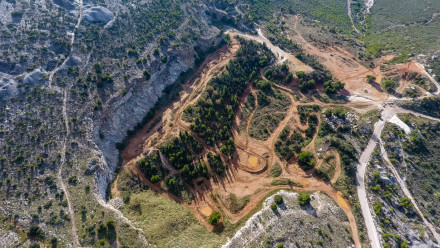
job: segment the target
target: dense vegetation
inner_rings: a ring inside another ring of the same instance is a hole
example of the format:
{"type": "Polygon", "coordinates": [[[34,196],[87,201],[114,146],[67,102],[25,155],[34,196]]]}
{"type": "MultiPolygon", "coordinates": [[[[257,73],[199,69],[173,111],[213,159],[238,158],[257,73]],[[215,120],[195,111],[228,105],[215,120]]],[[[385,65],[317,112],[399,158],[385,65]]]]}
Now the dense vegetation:
{"type": "Polygon", "coordinates": [[[186,132],[182,132],[179,136],[174,138],[170,143],[161,146],[161,152],[163,152],[175,169],[182,169],[185,165],[189,164],[203,152],[203,146],[198,143],[190,134],[186,132]]]}
{"type": "Polygon", "coordinates": [[[214,212],[213,211],[209,217],[208,221],[210,225],[217,226],[215,225],[219,224],[220,218],[221,218],[221,214],[219,212],[215,211],[214,212]]]}
{"type": "Polygon", "coordinates": [[[298,202],[300,206],[305,206],[310,204],[311,198],[309,193],[299,193],[298,198],[298,202]]]}
{"type": "Polygon", "coordinates": [[[199,176],[208,177],[208,172],[206,164],[202,160],[201,156],[203,151],[203,147],[200,143],[196,141],[192,135],[187,132],[181,132],[178,137],[173,138],[172,141],[160,147],[160,149],[164,154],[175,169],[180,170],[180,174],[185,181],[189,182],[193,179],[199,176]]]}
{"type": "Polygon", "coordinates": [[[292,81],[293,77],[293,75],[289,72],[289,68],[287,64],[284,64],[280,66],[276,66],[268,68],[264,73],[264,75],[267,79],[279,84],[282,83],[289,83],[292,81]]]}
{"type": "Polygon", "coordinates": [[[146,178],[150,180],[153,184],[159,181],[164,178],[164,176],[168,174],[167,170],[163,168],[161,160],[159,156],[159,153],[157,151],[153,153],[155,154],[151,154],[148,156],[141,158],[136,164],[139,168],[144,174],[146,178]]]}
{"type": "Polygon", "coordinates": [[[282,169],[279,163],[278,162],[276,163],[271,167],[270,171],[270,175],[273,177],[277,177],[281,175],[282,173],[282,169]]]}
{"type": "Polygon", "coordinates": [[[311,152],[307,151],[302,151],[298,156],[298,163],[300,167],[304,169],[302,170],[309,170],[313,168],[315,166],[316,162],[314,155],[311,152]]]}
{"type": "Polygon", "coordinates": [[[391,94],[395,93],[395,91],[399,85],[399,82],[394,78],[384,78],[381,83],[382,89],[386,92],[391,94]]]}
{"type": "Polygon", "coordinates": [[[436,117],[440,117],[440,98],[438,97],[426,97],[420,100],[414,100],[411,102],[402,102],[400,105],[405,108],[412,110],[431,116],[436,117]]]}
{"type": "Polygon", "coordinates": [[[291,159],[294,155],[294,154],[299,152],[303,146],[304,144],[304,139],[301,134],[294,130],[292,133],[288,127],[287,127],[283,129],[283,130],[280,134],[275,144],[275,151],[277,155],[279,158],[287,161],[291,159]]]}
{"type": "Polygon", "coordinates": [[[231,155],[235,152],[235,147],[231,138],[231,131],[234,114],[238,106],[238,98],[242,93],[249,83],[257,77],[259,69],[269,64],[272,54],[265,46],[248,41],[240,40],[241,48],[237,51],[236,58],[226,66],[226,70],[219,76],[214,78],[208,83],[207,94],[193,106],[186,109],[185,111],[194,116],[194,123],[189,127],[210,146],[218,145],[219,147],[226,146],[223,150],[226,154],[231,155]]]}
{"type": "Polygon", "coordinates": [[[311,112],[318,112],[321,108],[320,106],[316,105],[299,105],[297,108],[301,123],[304,124],[305,124],[307,119],[311,112]]]}

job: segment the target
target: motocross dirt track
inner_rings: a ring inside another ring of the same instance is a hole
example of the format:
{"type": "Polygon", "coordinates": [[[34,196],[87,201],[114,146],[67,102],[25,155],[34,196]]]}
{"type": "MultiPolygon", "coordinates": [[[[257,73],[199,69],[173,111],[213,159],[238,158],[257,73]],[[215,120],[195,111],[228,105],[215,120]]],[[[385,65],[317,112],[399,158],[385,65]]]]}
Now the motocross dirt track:
{"type": "MultiPolygon", "coordinates": [[[[188,207],[198,220],[209,229],[214,228],[208,224],[206,217],[213,211],[222,210],[229,222],[236,223],[243,218],[260,203],[269,192],[278,189],[292,189],[298,191],[322,191],[335,200],[345,213],[349,221],[354,243],[357,248],[361,246],[355,219],[348,201],[342,197],[342,193],[332,187],[341,173],[341,163],[339,154],[332,150],[326,151],[335,155],[336,166],[334,175],[328,184],[315,176],[314,172],[324,161],[317,156],[314,142],[317,134],[315,134],[311,142],[304,148],[313,152],[318,166],[306,172],[297,165],[295,157],[286,162],[279,159],[275,153],[274,148],[275,143],[280,133],[286,126],[290,126],[302,133],[307,126],[299,121],[297,106],[304,105],[293,98],[291,89],[284,86],[274,86],[289,97],[291,104],[284,118],[266,140],[262,141],[250,137],[248,131],[255,109],[247,119],[240,119],[244,101],[252,93],[255,98],[255,106],[257,106],[257,96],[251,83],[240,98],[240,107],[236,113],[232,131],[237,150],[237,154],[232,161],[222,156],[223,161],[228,161],[229,170],[224,178],[217,181],[212,180],[206,180],[200,185],[194,183],[194,187],[191,191],[195,197],[191,204],[184,203],[181,199],[163,190],[160,186],[161,182],[153,184],[147,180],[143,174],[136,166],[136,162],[142,155],[150,150],[158,148],[160,144],[181,131],[191,132],[188,123],[182,120],[183,109],[197,101],[210,79],[223,69],[232,58],[241,45],[232,37],[232,44],[219,50],[208,57],[192,78],[185,83],[184,90],[179,99],[161,111],[140,131],[130,140],[122,155],[124,169],[133,171],[138,174],[144,183],[157,192],[167,196],[188,207]],[[274,178],[268,176],[270,167],[277,162],[282,166],[283,174],[277,178],[288,178],[295,184],[272,186],[271,183],[274,178]],[[237,198],[250,197],[249,202],[240,210],[233,213],[227,205],[227,200],[233,193],[237,198]],[[245,130],[240,132],[239,127],[240,122],[245,122],[245,130]],[[217,200],[212,199],[212,195],[216,196],[217,200]]],[[[368,68],[356,60],[354,56],[341,48],[335,47],[318,48],[305,40],[296,28],[298,17],[295,17],[292,26],[295,33],[291,36],[293,40],[301,45],[306,52],[314,56],[337,78],[346,84],[346,88],[349,96],[361,96],[363,100],[345,104],[354,106],[365,104],[371,106],[371,100],[378,101],[387,101],[395,99],[365,81],[366,75],[374,75],[378,78],[383,78],[385,73],[379,67],[392,58],[391,55],[378,60],[375,68],[368,68]]],[[[391,69],[397,74],[412,71],[425,75],[425,70],[415,63],[410,63],[391,69]]],[[[196,140],[204,146],[205,150],[221,154],[216,148],[207,145],[194,134],[196,140]]],[[[259,36],[253,36],[252,40],[263,42],[269,42],[260,31],[259,36]]],[[[173,174],[177,173],[163,156],[161,156],[163,163],[173,174]]],[[[306,104],[317,104],[321,106],[334,105],[314,101],[306,104]]],[[[248,38],[250,36],[232,32],[231,34],[248,38]]],[[[117,193],[116,182],[111,191],[117,193]]],[[[287,58],[278,56],[279,63],[287,58]]],[[[271,43],[268,47],[277,51],[271,43]]]]}

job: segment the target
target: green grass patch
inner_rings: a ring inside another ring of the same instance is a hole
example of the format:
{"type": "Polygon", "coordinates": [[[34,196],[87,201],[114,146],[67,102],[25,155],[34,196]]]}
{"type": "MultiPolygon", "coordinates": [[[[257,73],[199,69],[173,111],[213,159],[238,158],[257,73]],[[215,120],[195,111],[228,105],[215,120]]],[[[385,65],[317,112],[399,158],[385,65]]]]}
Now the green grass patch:
{"type": "Polygon", "coordinates": [[[158,194],[150,190],[131,195],[130,203],[125,206],[122,210],[125,216],[131,220],[137,223],[140,228],[142,228],[147,235],[148,242],[159,247],[169,247],[184,244],[188,247],[206,247],[219,246],[224,243],[225,237],[217,234],[208,230],[198,222],[191,212],[184,205],[177,203],[165,196],[158,194]]]}

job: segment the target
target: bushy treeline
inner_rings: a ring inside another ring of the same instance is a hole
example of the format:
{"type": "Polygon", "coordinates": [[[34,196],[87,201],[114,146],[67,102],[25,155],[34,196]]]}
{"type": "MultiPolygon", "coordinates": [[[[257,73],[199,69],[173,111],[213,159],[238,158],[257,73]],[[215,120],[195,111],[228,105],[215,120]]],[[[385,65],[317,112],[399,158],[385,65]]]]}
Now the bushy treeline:
{"type": "Polygon", "coordinates": [[[291,134],[290,133],[290,129],[288,128],[284,128],[282,132],[280,134],[275,144],[275,151],[278,157],[287,161],[288,160],[294,156],[295,152],[299,153],[304,144],[304,139],[301,134],[295,131],[291,134]]]}
{"type": "Polygon", "coordinates": [[[415,100],[411,102],[405,102],[401,103],[402,107],[416,111],[430,116],[436,117],[440,117],[440,98],[438,97],[426,97],[420,100],[415,100]]]}
{"type": "Polygon", "coordinates": [[[307,118],[311,112],[317,112],[320,110],[320,106],[318,105],[298,105],[297,108],[301,123],[304,124],[306,123],[307,118]]]}
{"type": "Polygon", "coordinates": [[[207,155],[207,157],[209,165],[214,171],[217,175],[224,176],[226,168],[227,168],[223,163],[220,155],[209,152],[207,155]]]}
{"type": "Polygon", "coordinates": [[[271,67],[266,70],[264,74],[267,79],[279,84],[285,82],[285,83],[289,83],[292,81],[293,77],[292,73],[289,72],[289,68],[287,64],[283,64],[283,65],[271,67]]]}
{"type": "Polygon", "coordinates": [[[201,176],[208,177],[208,172],[207,167],[205,163],[201,161],[201,156],[204,148],[192,135],[187,132],[180,132],[179,137],[175,137],[171,142],[160,147],[161,152],[165,155],[171,164],[175,169],[180,170],[180,174],[184,180],[188,182],[192,179],[201,176]]]}
{"type": "Polygon", "coordinates": [[[167,170],[162,166],[162,162],[160,158],[158,150],[148,156],[141,158],[140,160],[135,163],[149,181],[150,180],[153,184],[161,180],[168,174],[168,170],[167,170]]]}
{"type": "Polygon", "coordinates": [[[331,84],[332,79],[332,75],[327,71],[316,71],[307,74],[301,71],[297,71],[296,74],[299,80],[299,88],[301,92],[306,93],[310,90],[313,90],[317,84],[322,84],[326,83],[326,84],[330,83],[330,87],[334,87],[337,86],[339,91],[343,88],[339,88],[339,84],[335,85],[331,84]]]}
{"type": "Polygon", "coordinates": [[[306,137],[311,138],[312,138],[316,131],[316,126],[318,123],[318,119],[317,115],[313,114],[309,116],[308,121],[308,126],[306,130],[305,131],[306,137]]]}
{"type": "Polygon", "coordinates": [[[294,43],[291,39],[287,38],[286,35],[281,32],[282,26],[281,28],[276,25],[272,24],[269,24],[265,26],[265,28],[268,32],[268,38],[273,44],[278,46],[285,51],[288,52],[296,54],[296,53],[301,52],[301,50],[298,46],[298,45],[294,43]]]}
{"type": "Polygon", "coordinates": [[[193,106],[186,109],[185,111],[194,117],[194,122],[189,127],[210,146],[218,145],[225,154],[232,155],[235,151],[235,146],[233,141],[231,132],[234,115],[239,103],[238,99],[251,81],[257,78],[259,70],[269,64],[272,58],[272,54],[265,45],[258,44],[250,41],[239,39],[242,46],[236,53],[236,58],[227,65],[225,71],[219,76],[212,79],[208,84],[206,94],[193,106]]]}

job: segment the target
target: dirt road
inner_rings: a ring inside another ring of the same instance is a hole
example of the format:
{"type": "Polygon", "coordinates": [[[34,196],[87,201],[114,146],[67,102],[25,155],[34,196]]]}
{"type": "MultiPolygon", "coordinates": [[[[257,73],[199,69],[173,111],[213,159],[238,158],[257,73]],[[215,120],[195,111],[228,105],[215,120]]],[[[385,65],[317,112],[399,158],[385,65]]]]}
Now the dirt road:
{"type": "Polygon", "coordinates": [[[249,40],[255,41],[259,43],[265,43],[268,48],[277,56],[277,62],[278,64],[282,64],[287,61],[292,63],[293,65],[293,70],[296,71],[303,71],[307,73],[313,72],[313,68],[305,64],[293,55],[287,52],[286,52],[279,47],[274,45],[274,44],[265,37],[261,29],[259,28],[257,29],[258,35],[259,36],[254,36],[239,32],[235,30],[228,32],[232,35],[237,35],[249,40]]]}
{"type": "Polygon", "coordinates": [[[358,196],[362,212],[365,222],[367,228],[367,232],[370,240],[370,244],[372,248],[379,248],[381,247],[373,216],[369,207],[368,200],[366,192],[364,179],[367,165],[374,150],[378,142],[377,136],[379,137],[383,129],[386,120],[379,120],[374,127],[374,132],[366,148],[359,158],[356,175],[357,183],[357,188],[358,196]]]}
{"type": "MultiPolygon", "coordinates": [[[[298,114],[297,105],[302,104],[294,99],[289,88],[281,86],[275,86],[290,98],[291,105],[284,118],[266,141],[250,138],[247,131],[249,124],[258,105],[257,98],[251,83],[240,99],[240,107],[248,94],[253,94],[255,98],[255,108],[247,119],[240,119],[239,109],[235,114],[236,117],[232,129],[238,155],[235,159],[227,159],[214,147],[208,146],[197,134],[193,134],[195,139],[204,146],[206,151],[221,154],[223,161],[227,161],[229,169],[226,176],[218,181],[206,180],[201,187],[197,186],[190,191],[196,196],[192,204],[185,204],[181,200],[148,181],[134,164],[144,151],[154,148],[169,137],[176,134],[180,131],[191,131],[188,123],[182,120],[183,111],[187,106],[195,104],[206,89],[207,84],[217,71],[221,71],[234,55],[239,46],[233,42],[233,45],[221,53],[209,58],[198,72],[196,77],[186,83],[180,99],[167,107],[161,112],[134,137],[123,153],[124,165],[139,175],[146,184],[156,191],[167,196],[188,207],[198,220],[208,228],[212,228],[206,221],[207,212],[206,205],[211,210],[221,210],[231,223],[235,223],[247,215],[267,193],[275,189],[290,188],[301,191],[323,191],[337,202],[347,215],[356,248],[361,246],[354,216],[348,203],[336,189],[313,175],[313,171],[304,171],[297,165],[295,157],[288,161],[281,161],[274,152],[274,145],[281,131],[287,126],[295,126],[297,130],[303,132],[306,126],[300,123],[298,114]],[[302,187],[278,186],[271,186],[273,178],[267,177],[268,169],[276,162],[282,163],[283,173],[282,177],[297,183],[302,187]],[[240,211],[232,213],[227,207],[229,198],[233,193],[237,198],[250,197],[249,203],[240,211]],[[245,132],[240,133],[237,122],[246,122],[245,132]],[[258,159],[258,165],[252,167],[248,161],[251,156],[258,159]],[[218,202],[212,200],[210,194],[215,195],[218,202]]],[[[302,41],[306,51],[317,57],[324,56],[325,60],[324,66],[342,80],[349,82],[347,85],[353,101],[345,105],[357,104],[368,102],[373,107],[383,110],[381,120],[375,124],[373,136],[360,159],[357,174],[357,189],[370,240],[372,247],[380,247],[380,241],[371,211],[368,204],[364,179],[367,165],[371,155],[379,141],[382,130],[386,122],[397,113],[408,111],[392,107],[385,107],[384,103],[389,103],[394,99],[387,94],[379,91],[366,83],[365,78],[366,74],[382,75],[379,66],[373,69],[367,67],[358,61],[348,52],[341,48],[335,47],[326,48],[327,54],[323,55],[323,51],[305,40],[297,30],[295,25],[295,29],[302,41]],[[368,92],[362,90],[364,86],[369,87],[368,92]]],[[[253,36],[233,31],[228,31],[233,36],[238,35],[244,38],[266,44],[277,57],[277,63],[284,63],[287,59],[304,67],[304,71],[310,69],[292,55],[273,45],[258,28],[258,36],[253,36]]],[[[337,180],[341,169],[339,156],[337,156],[337,164],[335,176],[331,180],[332,184],[337,180]]],[[[315,154],[314,139],[305,149],[311,149],[315,154]]],[[[178,172],[169,164],[164,162],[165,166],[171,170],[173,174],[178,172]]],[[[305,104],[318,104],[326,107],[326,103],[315,102],[305,104]]],[[[386,57],[379,64],[384,63],[391,58],[386,57]]]]}

